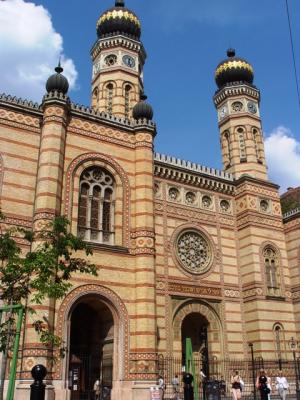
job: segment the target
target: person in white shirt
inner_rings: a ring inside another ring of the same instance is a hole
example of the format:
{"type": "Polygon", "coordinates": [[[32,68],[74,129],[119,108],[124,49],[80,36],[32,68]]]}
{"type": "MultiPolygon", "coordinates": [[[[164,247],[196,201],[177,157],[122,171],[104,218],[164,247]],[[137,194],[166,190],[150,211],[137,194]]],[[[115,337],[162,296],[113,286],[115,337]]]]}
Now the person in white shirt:
{"type": "Polygon", "coordinates": [[[164,380],[161,374],[160,376],[159,374],[158,379],[158,384],[160,395],[160,399],[163,400],[164,400],[164,391],[165,389],[164,380]]]}
{"type": "Polygon", "coordinates": [[[275,382],[276,386],[276,388],[281,399],[281,400],[285,400],[286,398],[287,392],[289,388],[289,385],[287,381],[286,377],[284,377],[282,371],[280,370],[277,377],[276,378],[275,382]]]}
{"type": "Polygon", "coordinates": [[[180,399],[179,398],[179,379],[177,373],[172,380],[172,385],[174,397],[174,400],[180,399]]]}

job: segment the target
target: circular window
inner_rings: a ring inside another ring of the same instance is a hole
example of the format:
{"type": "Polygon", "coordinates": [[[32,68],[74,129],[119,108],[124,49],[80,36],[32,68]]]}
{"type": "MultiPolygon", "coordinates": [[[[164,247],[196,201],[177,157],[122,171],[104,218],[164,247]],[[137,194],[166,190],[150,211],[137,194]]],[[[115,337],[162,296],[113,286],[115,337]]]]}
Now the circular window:
{"type": "Polygon", "coordinates": [[[117,61],[117,56],[114,54],[109,54],[111,55],[106,56],[104,60],[107,66],[111,66],[115,64],[117,61]]]}
{"type": "Polygon", "coordinates": [[[242,102],[238,101],[234,102],[232,104],[232,109],[234,112],[238,112],[242,110],[243,109],[243,105],[242,102]]]}
{"type": "Polygon", "coordinates": [[[184,232],[180,234],[177,240],[177,254],[178,260],[183,267],[188,271],[192,273],[199,274],[206,272],[210,265],[212,257],[212,253],[211,248],[206,238],[202,234],[194,230],[184,231],[184,232]]]}

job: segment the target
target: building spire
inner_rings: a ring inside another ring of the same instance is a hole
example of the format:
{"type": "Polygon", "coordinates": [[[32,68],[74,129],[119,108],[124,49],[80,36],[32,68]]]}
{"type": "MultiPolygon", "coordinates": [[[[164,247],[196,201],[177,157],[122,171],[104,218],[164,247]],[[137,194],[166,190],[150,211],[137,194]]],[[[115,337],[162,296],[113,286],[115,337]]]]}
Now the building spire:
{"type": "Polygon", "coordinates": [[[124,7],[125,5],[125,4],[124,0],[115,0],[115,6],[118,7],[124,7]]]}

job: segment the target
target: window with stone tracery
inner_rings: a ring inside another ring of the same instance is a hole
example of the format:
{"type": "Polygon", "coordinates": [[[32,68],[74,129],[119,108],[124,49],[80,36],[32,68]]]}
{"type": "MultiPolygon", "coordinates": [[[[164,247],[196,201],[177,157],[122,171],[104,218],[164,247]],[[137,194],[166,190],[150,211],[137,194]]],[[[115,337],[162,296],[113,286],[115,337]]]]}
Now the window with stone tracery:
{"type": "Polygon", "coordinates": [[[114,88],[112,83],[108,83],[106,87],[106,110],[108,114],[112,114],[113,110],[113,96],[114,88]]]}
{"type": "Polygon", "coordinates": [[[280,295],[280,286],[279,263],[279,257],[277,252],[272,246],[267,246],[263,251],[263,256],[265,269],[267,289],[267,295],[280,295]]]}
{"type": "Polygon", "coordinates": [[[114,244],[114,209],[115,182],[113,177],[105,170],[99,167],[91,167],[83,172],[80,179],[80,192],[79,199],[78,222],[78,235],[85,240],[95,242],[109,244],[114,244]]]}
{"type": "Polygon", "coordinates": [[[199,274],[206,272],[210,266],[212,257],[212,253],[210,245],[206,238],[199,232],[195,230],[187,230],[180,234],[177,240],[176,248],[177,256],[179,262],[187,271],[192,273],[199,274]]]}
{"type": "Polygon", "coordinates": [[[130,85],[126,85],[125,88],[125,117],[128,118],[129,118],[130,114],[130,101],[131,89],[132,89],[130,85]]]}
{"type": "Polygon", "coordinates": [[[260,133],[257,129],[253,128],[252,131],[254,143],[257,160],[260,163],[262,163],[263,158],[262,145],[261,140],[260,133]]]}

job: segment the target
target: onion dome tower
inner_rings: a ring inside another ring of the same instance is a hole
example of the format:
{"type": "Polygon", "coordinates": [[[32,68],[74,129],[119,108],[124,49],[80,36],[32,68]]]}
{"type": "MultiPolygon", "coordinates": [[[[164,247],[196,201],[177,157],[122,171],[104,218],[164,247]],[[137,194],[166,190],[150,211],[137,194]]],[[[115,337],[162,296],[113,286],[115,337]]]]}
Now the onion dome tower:
{"type": "Polygon", "coordinates": [[[267,172],[259,107],[260,103],[260,91],[253,85],[254,77],[254,70],[251,64],[244,59],[236,56],[234,49],[228,49],[227,54],[228,58],[219,63],[215,71],[215,79],[218,89],[214,97],[214,101],[218,114],[218,118],[221,140],[223,164],[225,170],[234,174],[236,178],[246,175],[265,180],[267,179],[267,172]]]}
{"type": "Polygon", "coordinates": [[[139,40],[141,35],[141,25],[139,20],[137,16],[131,11],[125,7],[124,1],[120,0],[117,0],[114,7],[108,10],[101,15],[97,23],[97,33],[99,38],[114,36],[120,34],[127,36],[136,40],[139,40]]]}
{"type": "Polygon", "coordinates": [[[150,104],[146,102],[147,98],[147,97],[143,92],[140,97],[140,101],[134,106],[133,111],[133,118],[136,120],[145,120],[149,121],[152,120],[153,116],[153,110],[150,104]]]}
{"type": "Polygon", "coordinates": [[[93,63],[92,84],[92,106],[94,109],[118,116],[127,118],[131,118],[133,106],[139,101],[139,94],[143,89],[143,69],[146,57],[144,48],[140,40],[141,34],[141,24],[135,13],[125,7],[125,2],[122,0],[115,0],[115,6],[102,13],[97,22],[96,30],[98,39],[92,49],[91,54],[93,63]]]}
{"type": "Polygon", "coordinates": [[[235,49],[228,49],[227,54],[228,58],[220,63],[217,67],[215,73],[215,80],[217,85],[219,89],[225,85],[240,83],[253,84],[254,74],[253,68],[250,63],[243,59],[235,56],[235,49]]]}
{"type": "Polygon", "coordinates": [[[56,73],[50,76],[48,79],[46,83],[46,89],[48,93],[53,92],[51,91],[56,91],[65,95],[68,91],[69,87],[69,84],[67,79],[63,74],[62,76],[63,69],[61,66],[60,61],[58,65],[55,69],[56,73]]]}

